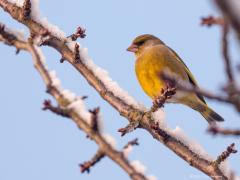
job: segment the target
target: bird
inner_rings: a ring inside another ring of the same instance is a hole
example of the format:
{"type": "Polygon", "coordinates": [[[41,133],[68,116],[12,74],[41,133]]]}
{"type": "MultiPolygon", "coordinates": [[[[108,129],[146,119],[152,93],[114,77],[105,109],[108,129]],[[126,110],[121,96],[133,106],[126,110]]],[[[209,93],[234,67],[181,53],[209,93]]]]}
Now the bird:
{"type": "MultiPolygon", "coordinates": [[[[160,97],[164,90],[168,89],[171,84],[165,79],[160,76],[161,73],[167,72],[183,82],[188,83],[194,87],[198,87],[197,82],[187,66],[175,51],[169,47],[161,40],[153,35],[149,34],[144,34],[137,37],[133,40],[131,45],[126,50],[135,53],[135,72],[138,80],[142,88],[147,95],[154,101],[159,97],[160,97]]],[[[215,112],[209,107],[201,94],[194,92],[189,92],[183,91],[176,87],[175,91],[170,98],[166,100],[166,103],[176,103],[185,105],[199,112],[207,121],[210,125],[214,124],[218,121],[225,121],[220,115],[215,112]]]]}

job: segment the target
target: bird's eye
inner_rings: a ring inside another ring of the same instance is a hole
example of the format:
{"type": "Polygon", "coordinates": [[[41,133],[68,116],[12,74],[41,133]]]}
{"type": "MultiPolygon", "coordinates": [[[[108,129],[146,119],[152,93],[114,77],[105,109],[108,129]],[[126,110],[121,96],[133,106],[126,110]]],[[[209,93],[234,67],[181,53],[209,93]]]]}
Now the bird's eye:
{"type": "Polygon", "coordinates": [[[137,45],[140,46],[144,44],[144,41],[141,41],[137,42],[137,45]]]}

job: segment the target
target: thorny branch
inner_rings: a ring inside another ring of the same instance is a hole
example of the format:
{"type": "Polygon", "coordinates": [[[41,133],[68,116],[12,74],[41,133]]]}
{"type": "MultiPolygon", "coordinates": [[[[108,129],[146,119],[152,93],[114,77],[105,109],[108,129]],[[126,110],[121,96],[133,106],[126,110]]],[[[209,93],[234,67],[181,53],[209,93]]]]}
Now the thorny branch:
{"type": "MultiPolygon", "coordinates": [[[[128,173],[131,178],[135,180],[147,180],[147,178],[142,174],[136,171],[130,164],[128,160],[124,157],[122,152],[116,150],[110,145],[108,143],[97,130],[92,128],[90,124],[73,109],[67,109],[67,105],[72,102],[69,102],[63,95],[60,90],[53,85],[51,77],[48,71],[43,63],[41,58],[36,49],[36,47],[29,42],[26,42],[18,39],[15,35],[5,31],[1,24],[0,33],[0,40],[9,45],[14,46],[18,49],[25,50],[31,53],[33,57],[35,67],[44,81],[47,88],[47,92],[55,98],[58,103],[59,107],[53,107],[50,101],[45,101],[43,110],[50,110],[55,113],[62,116],[71,118],[75,122],[79,128],[85,132],[88,136],[98,144],[99,148],[99,152],[90,163],[95,164],[103,157],[102,153],[110,158],[121,167],[127,173],[128,173]]],[[[86,164],[81,166],[83,172],[84,171],[87,170],[86,164]]],[[[98,113],[96,109],[94,113],[98,113]]]]}
{"type": "MultiPolygon", "coordinates": [[[[92,70],[87,67],[81,60],[76,57],[76,50],[77,48],[73,51],[67,46],[65,40],[59,38],[50,33],[48,35],[49,37],[47,43],[42,44],[50,46],[57,50],[61,55],[62,59],[66,60],[70,63],[83,75],[90,85],[94,87],[98,93],[116,109],[121,115],[125,117],[131,122],[139,122],[138,126],[146,130],[156,139],[161,142],[179,156],[187,162],[192,166],[206,174],[214,179],[219,180],[223,180],[228,179],[218,167],[212,165],[212,162],[200,156],[191,150],[191,148],[168,133],[168,132],[156,125],[153,127],[152,123],[154,119],[150,116],[146,115],[145,111],[125,102],[124,100],[114,94],[113,92],[109,91],[99,77],[96,76],[92,70]]],[[[41,32],[47,28],[45,27],[31,18],[27,19],[21,19],[19,15],[23,12],[23,9],[11,3],[6,0],[0,0],[0,6],[7,12],[15,19],[20,22],[24,24],[29,28],[32,33],[38,36],[41,36],[41,32]]]]}

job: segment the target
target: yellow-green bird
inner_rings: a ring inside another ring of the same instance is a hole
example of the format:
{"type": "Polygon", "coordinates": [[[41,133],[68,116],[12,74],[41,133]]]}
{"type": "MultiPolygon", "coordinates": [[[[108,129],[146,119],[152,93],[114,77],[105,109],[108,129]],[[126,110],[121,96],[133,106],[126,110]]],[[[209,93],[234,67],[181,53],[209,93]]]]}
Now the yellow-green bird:
{"type": "MultiPolygon", "coordinates": [[[[135,53],[136,58],[135,67],[135,71],[139,82],[146,94],[154,100],[161,95],[162,89],[168,88],[168,82],[160,77],[160,74],[167,71],[183,81],[191,84],[194,86],[198,86],[196,81],[192,74],[188,68],[178,55],[170,48],[166,45],[158,38],[154,36],[149,34],[137,36],[127,50],[135,53]]],[[[209,123],[213,123],[216,121],[223,121],[224,119],[210,108],[209,108],[204,99],[202,95],[191,92],[184,92],[176,89],[176,94],[166,101],[172,103],[178,103],[186,105],[202,114],[202,115],[209,123]]]]}

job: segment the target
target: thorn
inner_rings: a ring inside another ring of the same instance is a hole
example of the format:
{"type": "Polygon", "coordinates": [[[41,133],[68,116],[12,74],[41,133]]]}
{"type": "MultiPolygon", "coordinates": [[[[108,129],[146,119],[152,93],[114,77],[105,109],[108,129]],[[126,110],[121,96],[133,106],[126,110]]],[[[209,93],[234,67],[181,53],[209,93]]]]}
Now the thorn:
{"type": "Polygon", "coordinates": [[[63,57],[60,59],[60,63],[64,63],[65,59],[63,57]]]}
{"type": "Polygon", "coordinates": [[[88,98],[88,96],[82,96],[81,99],[84,100],[88,98]]]}
{"type": "Polygon", "coordinates": [[[3,32],[5,29],[5,25],[1,23],[0,24],[0,32],[3,32]]]}

